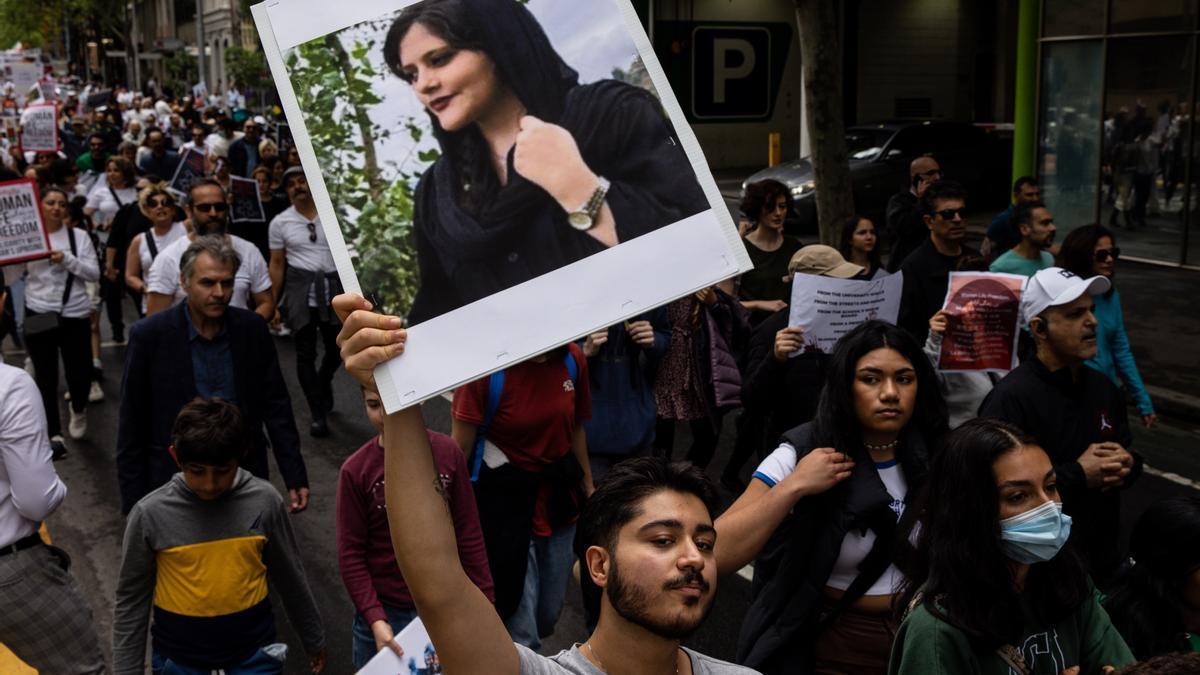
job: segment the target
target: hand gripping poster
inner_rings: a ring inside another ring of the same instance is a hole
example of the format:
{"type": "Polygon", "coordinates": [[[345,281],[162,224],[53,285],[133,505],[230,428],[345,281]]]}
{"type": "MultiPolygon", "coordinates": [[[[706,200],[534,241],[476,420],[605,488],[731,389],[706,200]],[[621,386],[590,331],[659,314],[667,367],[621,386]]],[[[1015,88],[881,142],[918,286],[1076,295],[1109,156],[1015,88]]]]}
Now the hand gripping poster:
{"type": "Polygon", "coordinates": [[[404,316],[410,328],[405,355],[380,367],[375,373],[387,411],[395,411],[752,268],[704,159],[629,0],[459,0],[361,0],[350,4],[319,0],[269,0],[253,7],[253,14],[344,286],[373,300],[379,310],[404,316]]]}
{"type": "Polygon", "coordinates": [[[942,339],[938,363],[939,371],[985,371],[1005,373],[1016,367],[1018,359],[1017,346],[1019,334],[1020,303],[1025,276],[1011,274],[968,272],[951,272],[943,310],[947,316],[945,332],[942,339]]]}

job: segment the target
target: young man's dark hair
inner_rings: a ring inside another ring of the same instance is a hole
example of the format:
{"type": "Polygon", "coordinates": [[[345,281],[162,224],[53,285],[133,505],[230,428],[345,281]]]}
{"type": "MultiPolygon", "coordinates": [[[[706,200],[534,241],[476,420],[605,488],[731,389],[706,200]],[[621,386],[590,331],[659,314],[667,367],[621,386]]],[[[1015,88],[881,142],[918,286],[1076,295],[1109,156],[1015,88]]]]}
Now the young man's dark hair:
{"type": "Polygon", "coordinates": [[[1034,210],[1047,208],[1043,202],[1038,201],[1023,203],[1019,204],[1015,207],[1012,223],[1019,230],[1020,225],[1025,224],[1031,224],[1034,210]]]}
{"type": "Polygon", "coordinates": [[[1012,194],[1019,194],[1026,185],[1038,185],[1038,181],[1033,176],[1022,176],[1017,178],[1013,186],[1012,194]]]}
{"type": "Polygon", "coordinates": [[[942,180],[934,183],[928,187],[921,197],[920,207],[923,215],[934,215],[935,207],[939,200],[948,200],[952,199],[966,201],[968,195],[966,190],[960,183],[950,180],[942,180]]]}
{"type": "Polygon", "coordinates": [[[234,460],[240,463],[249,446],[249,435],[238,407],[219,398],[206,399],[196,398],[182,408],[175,420],[171,434],[171,443],[175,450],[175,456],[179,464],[198,464],[212,466],[220,466],[234,460]]]}
{"type": "MultiPolygon", "coordinates": [[[[671,462],[657,457],[640,457],[627,460],[615,465],[596,487],[595,491],[587,501],[580,514],[574,545],[576,554],[582,561],[589,546],[600,546],[615,555],[619,529],[639,515],[641,502],[648,497],[665,490],[694,495],[702,501],[711,515],[716,513],[720,507],[716,489],[701,469],[687,462],[671,462]]],[[[585,610],[590,623],[594,623],[599,614],[602,589],[594,584],[586,572],[580,576],[585,610]]]]}

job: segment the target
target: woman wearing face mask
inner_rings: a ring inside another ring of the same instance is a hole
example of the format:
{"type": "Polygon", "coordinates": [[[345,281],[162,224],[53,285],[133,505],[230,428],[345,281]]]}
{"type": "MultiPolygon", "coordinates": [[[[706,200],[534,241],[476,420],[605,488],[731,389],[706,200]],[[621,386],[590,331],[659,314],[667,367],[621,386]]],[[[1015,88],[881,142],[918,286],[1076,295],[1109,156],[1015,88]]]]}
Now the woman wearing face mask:
{"type": "MultiPolygon", "coordinates": [[[[1125,329],[1120,296],[1114,284],[1108,292],[1094,298],[1097,323],[1097,354],[1085,364],[1105,374],[1118,386],[1123,382],[1135,404],[1141,421],[1146,428],[1152,428],[1158,419],[1136,364],[1125,329]]],[[[1113,281],[1116,263],[1120,255],[1113,233],[1108,228],[1098,225],[1090,225],[1076,228],[1064,239],[1059,255],[1059,265],[1083,278],[1101,275],[1113,281]]]]}
{"type": "Polygon", "coordinates": [[[1130,538],[1130,556],[1133,563],[1116,583],[1105,603],[1105,608],[1137,658],[1143,660],[1162,654],[1184,651],[1200,652],[1200,497],[1191,495],[1157,501],[1139,517],[1130,538]]]}
{"type": "Polygon", "coordinates": [[[976,418],[948,435],[944,448],[933,455],[926,492],[912,508],[924,508],[916,528],[916,553],[904,564],[909,581],[902,606],[906,614],[895,641],[889,669],[890,674],[973,673],[1004,675],[1019,674],[1101,673],[1107,666],[1120,667],[1135,659],[1103,610],[1079,559],[1064,546],[1070,533],[1071,518],[1063,514],[1051,460],[1035,441],[1010,424],[990,418],[976,418]]]}
{"type": "Polygon", "coordinates": [[[831,356],[814,421],[786,432],[779,447],[760,464],[744,494],[716,521],[718,570],[732,573],[755,559],[754,600],[741,629],[737,661],[768,675],[802,673],[879,673],[886,668],[895,628],[891,607],[903,581],[893,558],[905,520],[907,493],[924,485],[929,452],[946,428],[946,412],[932,367],[913,338],[903,330],[881,321],[867,321],[839,339],[831,356]]]}
{"type": "Polygon", "coordinates": [[[580,85],[577,73],[561,59],[536,19],[523,4],[509,0],[425,0],[406,7],[391,26],[382,49],[389,71],[409,83],[415,96],[428,111],[441,155],[422,177],[415,194],[414,227],[421,283],[408,318],[414,325],[710,208],[689,162],[655,96],[645,90],[611,79],[580,85]]]}
{"type": "Polygon", "coordinates": [[[843,226],[839,249],[846,261],[863,267],[864,271],[854,278],[862,280],[870,280],[890,275],[882,265],[878,245],[877,230],[873,221],[865,216],[855,215],[843,226]]]}

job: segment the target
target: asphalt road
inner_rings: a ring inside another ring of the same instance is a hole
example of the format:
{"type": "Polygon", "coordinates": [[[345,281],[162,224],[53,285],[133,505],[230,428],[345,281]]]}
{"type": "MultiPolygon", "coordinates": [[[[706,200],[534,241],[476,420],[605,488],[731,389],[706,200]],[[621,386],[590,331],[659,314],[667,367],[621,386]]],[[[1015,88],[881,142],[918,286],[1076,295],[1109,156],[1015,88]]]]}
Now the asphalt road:
{"type": "MultiPolygon", "coordinates": [[[[89,440],[70,443],[70,456],[56,465],[70,491],[64,503],[47,523],[55,543],[69,551],[74,561],[73,571],[87,594],[107,653],[110,647],[112,610],[124,523],[119,511],[114,457],[120,373],[124,347],[112,345],[103,348],[106,400],[89,407],[89,440]]],[[[329,421],[334,434],[324,439],[313,439],[306,434],[309,419],[295,376],[291,340],[278,339],[280,357],[296,410],[312,489],[310,509],[292,517],[307,574],[325,620],[330,673],[350,673],[350,628],[353,610],[337,572],[334,538],[334,490],[341,461],[373,435],[361,404],[358,388],[343,371],[335,379],[336,409],[329,421]]],[[[1200,484],[1200,425],[1167,418],[1152,432],[1138,429],[1136,447],[1154,470],[1125,494],[1122,538],[1137,515],[1154,500],[1195,490],[1200,484]]],[[[749,602],[749,582],[739,575],[721,578],[719,596],[707,623],[688,641],[688,645],[719,658],[732,659],[741,619],[749,602]]],[[[578,591],[571,590],[555,635],[547,640],[543,652],[552,652],[586,637],[578,591]]],[[[275,602],[281,637],[291,645],[288,673],[305,673],[308,660],[300,658],[302,649],[279,604],[275,602]]],[[[432,428],[445,432],[449,430],[449,405],[441,399],[426,405],[426,420],[432,428]]],[[[717,477],[732,447],[734,423],[730,416],[709,474],[717,477]]],[[[676,455],[686,453],[687,428],[680,428],[676,440],[676,455]]],[[[10,364],[21,365],[22,355],[10,352],[5,357],[10,364]]]]}

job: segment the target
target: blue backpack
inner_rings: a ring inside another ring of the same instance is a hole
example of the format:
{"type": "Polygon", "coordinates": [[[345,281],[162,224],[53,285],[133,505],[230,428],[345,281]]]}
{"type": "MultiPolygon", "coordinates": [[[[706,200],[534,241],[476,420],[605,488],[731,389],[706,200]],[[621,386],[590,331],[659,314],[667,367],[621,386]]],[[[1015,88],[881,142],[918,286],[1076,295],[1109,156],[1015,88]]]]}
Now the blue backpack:
{"type": "MultiPolygon", "coordinates": [[[[489,379],[488,395],[483,423],[478,427],[472,462],[471,477],[471,482],[477,482],[482,466],[487,431],[496,414],[504,387],[505,371],[501,370],[492,374],[489,379]]],[[[577,385],[578,367],[574,357],[569,348],[564,359],[572,385],[577,385]]]]}

